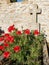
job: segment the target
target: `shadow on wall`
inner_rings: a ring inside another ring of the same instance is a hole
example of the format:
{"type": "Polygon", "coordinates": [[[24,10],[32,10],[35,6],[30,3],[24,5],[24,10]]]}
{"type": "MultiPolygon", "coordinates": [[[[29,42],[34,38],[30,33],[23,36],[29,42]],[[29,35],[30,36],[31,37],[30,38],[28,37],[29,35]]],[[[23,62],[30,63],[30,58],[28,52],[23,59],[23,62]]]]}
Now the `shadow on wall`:
{"type": "Polygon", "coordinates": [[[0,35],[4,33],[4,29],[3,31],[1,28],[0,26],[0,35]]]}

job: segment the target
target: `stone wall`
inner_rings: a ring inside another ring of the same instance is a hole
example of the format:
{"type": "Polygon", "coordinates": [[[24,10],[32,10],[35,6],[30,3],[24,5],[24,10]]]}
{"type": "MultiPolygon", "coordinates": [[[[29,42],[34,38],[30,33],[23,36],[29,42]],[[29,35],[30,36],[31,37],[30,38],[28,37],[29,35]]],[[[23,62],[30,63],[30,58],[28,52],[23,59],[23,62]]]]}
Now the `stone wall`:
{"type": "MultiPolygon", "coordinates": [[[[41,24],[41,29],[42,31],[45,32],[46,35],[47,35],[47,40],[49,42],[49,0],[28,0],[29,2],[26,3],[33,3],[33,4],[37,4],[39,8],[42,10],[41,14],[38,15],[38,23],[40,23],[41,24]],[[32,1],[32,2],[29,1],[32,1]]],[[[16,21],[14,21],[15,20],[15,17],[14,18],[12,18],[13,17],[13,15],[16,15],[14,13],[13,14],[8,14],[8,12],[10,12],[11,9],[13,9],[11,12],[15,12],[16,13],[16,11],[14,9],[16,6],[20,6],[21,5],[21,3],[18,4],[18,3],[15,5],[15,3],[12,4],[11,3],[7,5],[7,4],[5,4],[4,5],[2,4],[2,5],[0,5],[0,22],[2,22],[2,24],[0,23],[0,26],[3,25],[4,23],[8,23],[8,24],[10,23],[11,25],[13,22],[12,21],[16,22],[16,21]],[[6,11],[3,13],[4,10],[6,11]],[[11,18],[10,15],[12,15],[11,18]],[[4,21],[2,19],[4,19],[4,21]],[[5,19],[7,20],[5,21],[5,19]],[[1,7],[1,6],[3,6],[1,7]],[[7,14],[5,15],[5,14],[7,14]],[[9,20],[10,19],[10,21],[9,20]],[[3,14],[3,15],[2,15],[3,14]],[[10,21],[11,21],[11,22],[10,21]]],[[[23,4],[25,5],[26,2],[24,2],[22,3],[23,4]]],[[[28,9],[24,11],[27,11],[28,9]]],[[[16,18],[17,18],[17,15],[16,18]]],[[[28,14],[27,15],[28,16],[28,14]]],[[[4,25],[6,27],[6,26],[4,25]]],[[[1,1],[1,0],[0,0],[1,1]]],[[[19,10],[19,9],[18,9],[19,10]]],[[[24,15],[24,14],[23,14],[24,15]]],[[[18,15],[19,16],[19,15],[18,15]]],[[[29,15],[30,16],[30,15],[29,15]]],[[[30,18],[30,17],[29,17],[30,18]]],[[[20,21],[20,20],[19,20],[20,21]]]]}
{"type": "Polygon", "coordinates": [[[29,28],[30,30],[34,29],[32,30],[37,29],[39,30],[39,24],[35,22],[37,22],[36,14],[37,16],[40,12],[40,10],[36,4],[32,4],[26,3],[28,4],[24,3],[26,4],[22,3],[18,2],[20,3],[14,3],[6,4],[2,4],[0,7],[1,11],[0,9],[0,22],[1,20],[0,25],[2,28],[2,30],[3,28],[6,33],[7,31],[7,29],[9,26],[14,24],[16,28],[21,29],[22,29],[22,25],[23,27],[23,29],[29,28]],[[37,13],[38,13],[38,14],[37,15],[37,13]],[[6,29],[6,30],[5,31],[5,29],[6,29]]]}

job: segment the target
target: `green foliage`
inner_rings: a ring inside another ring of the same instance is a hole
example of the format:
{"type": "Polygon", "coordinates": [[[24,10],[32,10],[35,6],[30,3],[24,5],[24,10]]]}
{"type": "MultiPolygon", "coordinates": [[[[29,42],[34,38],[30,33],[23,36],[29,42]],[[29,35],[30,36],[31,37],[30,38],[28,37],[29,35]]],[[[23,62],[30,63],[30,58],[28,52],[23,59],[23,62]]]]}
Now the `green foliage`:
{"type": "MultiPolygon", "coordinates": [[[[42,55],[42,43],[44,39],[44,38],[43,34],[40,34],[36,36],[31,32],[29,35],[27,35],[23,33],[20,35],[16,35],[16,34],[15,30],[14,33],[13,31],[11,35],[14,36],[14,41],[11,45],[10,43],[10,48],[7,47],[5,50],[10,52],[11,54],[9,58],[10,60],[14,60],[15,61],[16,59],[16,64],[14,65],[19,65],[19,62],[21,64],[22,62],[22,65],[41,65],[41,59],[39,59],[42,55]],[[21,48],[22,49],[18,52],[14,52],[13,47],[16,46],[20,46],[21,48]]],[[[2,53],[0,50],[0,55],[2,53]]]]}

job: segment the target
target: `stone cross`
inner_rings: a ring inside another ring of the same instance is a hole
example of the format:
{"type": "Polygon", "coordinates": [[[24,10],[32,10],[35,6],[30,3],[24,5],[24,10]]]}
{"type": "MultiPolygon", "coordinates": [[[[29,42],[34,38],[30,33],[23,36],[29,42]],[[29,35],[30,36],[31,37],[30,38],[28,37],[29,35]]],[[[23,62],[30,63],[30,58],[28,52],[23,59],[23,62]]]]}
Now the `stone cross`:
{"type": "Polygon", "coordinates": [[[38,4],[34,5],[33,9],[31,6],[30,9],[30,13],[33,14],[33,20],[36,24],[37,20],[37,14],[40,14],[41,13],[41,9],[39,9],[37,5],[38,4]]]}

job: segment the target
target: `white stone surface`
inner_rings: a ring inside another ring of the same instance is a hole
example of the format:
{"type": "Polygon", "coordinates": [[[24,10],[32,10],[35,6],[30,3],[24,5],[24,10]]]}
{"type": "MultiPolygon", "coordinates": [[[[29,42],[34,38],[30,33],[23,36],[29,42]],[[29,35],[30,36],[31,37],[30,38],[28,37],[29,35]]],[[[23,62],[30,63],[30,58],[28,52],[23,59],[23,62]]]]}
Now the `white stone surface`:
{"type": "Polygon", "coordinates": [[[37,13],[40,13],[40,10],[36,4],[27,4],[17,3],[13,3],[11,4],[2,4],[0,8],[1,8],[0,13],[0,25],[2,28],[2,30],[3,28],[6,33],[7,31],[7,29],[9,26],[14,24],[16,28],[21,29],[22,29],[21,27],[23,26],[23,29],[25,29],[27,28],[31,30],[34,29],[32,30],[37,29],[39,30],[39,24],[35,22],[37,22],[37,16],[36,18],[37,13]],[[31,12],[32,14],[33,15],[30,14],[31,12]],[[6,29],[6,30],[5,31],[5,29],[6,29]]]}
{"type": "MultiPolygon", "coordinates": [[[[5,23],[9,25],[9,24],[13,24],[13,22],[16,22],[16,19],[17,21],[20,21],[21,18],[21,22],[22,22],[21,16],[23,17],[23,19],[25,21],[26,24],[26,21],[28,22],[28,21],[33,21],[33,20],[31,20],[32,15],[29,14],[29,16],[28,13],[31,12],[29,11],[29,7],[30,7],[30,10],[32,8],[32,5],[30,6],[30,4],[34,3],[33,4],[37,4],[38,6],[42,10],[41,14],[38,15],[38,23],[40,23],[41,24],[41,30],[45,31],[45,34],[47,34],[47,41],[49,42],[49,0],[28,0],[28,2],[27,3],[25,2],[25,3],[22,3],[23,4],[23,6],[21,5],[20,1],[19,4],[18,3],[12,3],[12,4],[11,3],[10,4],[6,4],[5,3],[1,5],[0,3],[0,26],[3,25],[6,27],[4,23],[5,23]],[[17,20],[17,16],[18,16],[18,18],[20,18],[19,20],[17,20]],[[24,14],[22,15],[22,11],[24,12],[24,14]],[[24,16],[25,12],[27,13],[26,15],[24,16]],[[25,16],[27,17],[28,16],[28,18],[25,18],[25,16]],[[27,6],[26,4],[28,4],[27,6]],[[20,17],[19,15],[21,15],[20,17]],[[20,14],[21,11],[21,14],[20,14]],[[18,13],[19,12],[19,14],[18,13]],[[13,15],[15,15],[13,16],[13,15]],[[4,19],[2,20],[2,19],[4,19]],[[26,19],[28,19],[26,20],[26,19]],[[27,21],[27,20],[29,20],[27,21]],[[25,4],[26,3],[26,4],[25,4]],[[28,3],[29,3],[29,4],[28,3]],[[17,11],[16,10],[17,10],[17,11]],[[15,12],[15,13],[14,13],[15,12]],[[24,16],[24,17],[23,16],[24,16]],[[16,18],[15,17],[16,17],[16,18]],[[25,18],[25,19],[24,19],[25,18]]],[[[4,2],[2,1],[2,2],[4,2]]],[[[1,1],[1,0],[0,0],[1,1]]],[[[6,1],[7,1],[7,0],[6,1]]]]}

